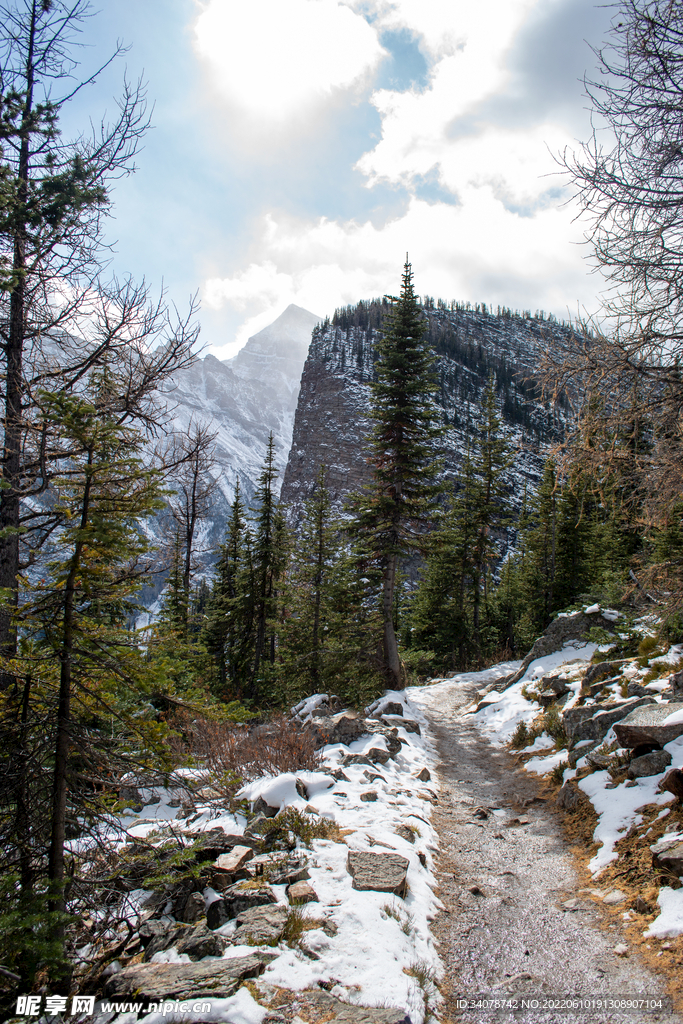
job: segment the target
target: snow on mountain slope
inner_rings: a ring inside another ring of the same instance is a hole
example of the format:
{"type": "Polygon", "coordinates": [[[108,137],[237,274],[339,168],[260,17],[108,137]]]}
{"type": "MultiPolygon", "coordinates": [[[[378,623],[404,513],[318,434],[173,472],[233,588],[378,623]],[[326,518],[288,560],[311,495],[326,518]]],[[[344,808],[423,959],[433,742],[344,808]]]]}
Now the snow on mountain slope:
{"type": "Polygon", "coordinates": [[[238,476],[244,496],[248,501],[253,495],[265,456],[268,438],[271,430],[275,439],[278,468],[284,471],[290,446],[301,375],[313,328],[321,319],[296,305],[290,305],[273,323],[251,338],[240,352],[230,360],[222,361],[211,355],[197,361],[192,367],[178,375],[170,396],[173,407],[172,428],[186,430],[192,420],[206,424],[211,431],[217,431],[216,448],[217,476],[220,491],[226,503],[233,501],[235,482],[238,476]]]}

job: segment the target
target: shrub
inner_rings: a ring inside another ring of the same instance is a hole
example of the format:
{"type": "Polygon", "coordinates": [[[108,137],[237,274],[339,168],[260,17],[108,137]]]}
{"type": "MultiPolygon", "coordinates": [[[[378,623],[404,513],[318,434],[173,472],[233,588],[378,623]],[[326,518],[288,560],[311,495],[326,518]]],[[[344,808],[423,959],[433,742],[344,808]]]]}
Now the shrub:
{"type": "Polygon", "coordinates": [[[521,720],[517,725],[510,741],[510,746],[514,749],[521,749],[525,747],[531,742],[530,733],[525,722],[521,720]]]}
{"type": "Polygon", "coordinates": [[[319,770],[323,765],[322,752],[317,749],[310,730],[289,720],[284,716],[278,716],[266,724],[255,726],[246,726],[195,718],[184,723],[183,732],[188,750],[195,759],[204,762],[210,770],[219,788],[231,795],[244,783],[266,776],[303,770],[319,770]]]}

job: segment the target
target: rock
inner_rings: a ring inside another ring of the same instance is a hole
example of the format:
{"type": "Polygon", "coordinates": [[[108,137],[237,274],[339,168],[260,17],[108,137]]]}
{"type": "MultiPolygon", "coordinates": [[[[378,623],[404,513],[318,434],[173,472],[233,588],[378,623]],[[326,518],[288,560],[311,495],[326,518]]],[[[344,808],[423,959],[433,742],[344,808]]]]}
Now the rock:
{"type": "Polygon", "coordinates": [[[303,781],[296,777],[295,783],[295,787],[298,795],[304,799],[309,800],[307,789],[303,781]]]}
{"type": "Polygon", "coordinates": [[[386,779],[382,776],[376,772],[366,770],[362,775],[367,779],[369,783],[376,781],[381,781],[382,783],[386,783],[386,779]]]}
{"type": "Polygon", "coordinates": [[[391,757],[389,750],[377,747],[373,747],[366,753],[372,763],[385,765],[391,757]]]}
{"type": "MultiPolygon", "coordinates": [[[[654,698],[635,698],[629,701],[614,705],[606,708],[600,705],[584,706],[570,709],[563,714],[563,723],[568,736],[574,742],[586,739],[601,741],[612,726],[628,716],[636,709],[655,703],[654,698]]],[[[621,746],[631,746],[622,742],[621,746]]]]}
{"type": "Polygon", "coordinates": [[[340,782],[340,781],[347,782],[351,781],[348,778],[341,769],[336,769],[328,772],[334,779],[335,781],[340,782]]]}
{"type": "Polygon", "coordinates": [[[618,943],[614,948],[615,954],[622,957],[628,955],[629,948],[626,944],[622,943],[618,943]]]}
{"type": "Polygon", "coordinates": [[[349,754],[351,755],[346,755],[341,758],[340,763],[343,767],[347,767],[351,765],[358,764],[372,766],[373,763],[368,756],[359,754],[349,754]]]}
{"type": "Polygon", "coordinates": [[[653,853],[653,866],[668,871],[677,876],[683,875],[683,842],[677,842],[667,848],[661,849],[653,853]]]}
{"type": "Polygon", "coordinates": [[[308,879],[310,875],[307,864],[306,858],[292,856],[276,864],[267,874],[269,883],[275,885],[286,885],[308,879]]]}
{"type": "Polygon", "coordinates": [[[564,675],[549,675],[541,678],[541,684],[547,689],[551,690],[555,693],[556,697],[560,697],[569,692],[570,692],[569,681],[564,675]]]}
{"type": "Polygon", "coordinates": [[[138,936],[144,948],[149,945],[153,939],[164,935],[174,929],[174,922],[169,919],[164,920],[148,920],[143,923],[138,930],[138,936]]]}
{"type": "Polygon", "coordinates": [[[596,741],[587,741],[584,745],[574,748],[568,752],[567,759],[570,768],[575,768],[579,760],[584,757],[598,745],[596,741]]]}
{"type": "Polygon", "coordinates": [[[270,819],[262,813],[257,813],[251,820],[242,837],[244,844],[258,843],[262,842],[263,837],[260,830],[264,823],[270,819]]]}
{"type": "Polygon", "coordinates": [[[317,748],[330,744],[340,743],[348,745],[358,739],[366,731],[364,719],[354,712],[346,711],[334,716],[318,718],[307,724],[306,728],[311,730],[317,748]]]}
{"type": "Polygon", "coordinates": [[[553,704],[557,701],[557,695],[554,690],[548,689],[537,693],[536,698],[537,702],[545,709],[549,708],[553,704]]]}
{"type": "Polygon", "coordinates": [[[683,703],[658,704],[652,703],[646,707],[641,706],[629,713],[627,717],[615,724],[615,732],[620,745],[624,747],[632,748],[641,743],[656,743],[661,746],[683,734],[683,720],[672,724],[663,724],[665,719],[674,713],[683,709],[683,703]]]}
{"type": "Polygon", "coordinates": [[[683,804],[683,771],[676,768],[669,771],[659,785],[658,789],[662,792],[666,791],[672,793],[677,799],[679,804],[683,804]]]}
{"type": "Polygon", "coordinates": [[[629,697],[634,696],[645,696],[651,694],[652,691],[649,690],[644,686],[632,680],[627,684],[627,693],[629,697]]]}
{"type": "Polygon", "coordinates": [[[404,713],[404,709],[401,703],[394,701],[384,701],[379,706],[369,717],[392,716],[396,716],[403,717],[404,713]]]}
{"type": "Polygon", "coordinates": [[[398,736],[398,732],[396,728],[394,728],[385,736],[386,746],[391,757],[393,757],[400,752],[402,743],[398,736]]]}
{"type": "Polygon", "coordinates": [[[308,882],[304,881],[300,881],[292,884],[287,887],[287,893],[288,899],[291,905],[298,905],[318,901],[318,897],[316,892],[308,882]]]}
{"type": "Polygon", "coordinates": [[[597,770],[608,770],[614,759],[608,755],[602,754],[595,751],[591,751],[586,756],[587,763],[597,770]]]}
{"type": "Polygon", "coordinates": [[[387,715],[383,714],[381,717],[384,722],[393,727],[404,727],[408,733],[415,734],[419,736],[421,735],[421,731],[419,723],[411,719],[405,718],[399,718],[394,715],[387,715]]]}
{"type": "Polygon", "coordinates": [[[205,913],[205,902],[201,893],[191,893],[182,899],[179,906],[174,907],[174,915],[178,921],[190,924],[196,923],[205,913]]]}
{"type": "Polygon", "coordinates": [[[112,975],[106,983],[106,996],[113,1000],[134,1000],[142,1002],[211,998],[227,998],[236,991],[242,980],[259,976],[275,955],[258,952],[248,956],[196,964],[139,964],[128,967],[112,975]]]}
{"type": "Polygon", "coordinates": [[[599,611],[594,614],[579,613],[556,618],[548,627],[543,635],[537,639],[523,661],[519,669],[511,676],[505,677],[494,684],[494,688],[499,691],[522,679],[532,661],[546,657],[550,654],[563,649],[572,640],[584,640],[588,631],[597,624],[610,632],[614,632],[614,624],[604,619],[599,611]]]}
{"type": "Polygon", "coordinates": [[[321,926],[324,933],[329,937],[333,937],[337,935],[338,931],[338,925],[333,921],[326,919],[321,926]]]}
{"type": "Polygon", "coordinates": [[[619,665],[609,662],[601,662],[601,663],[590,665],[585,674],[582,681],[582,691],[596,683],[614,677],[619,671],[619,665]]]}
{"type": "Polygon", "coordinates": [[[663,750],[658,750],[642,756],[632,759],[628,767],[628,776],[633,779],[657,775],[665,771],[667,767],[671,764],[672,758],[671,754],[667,751],[663,750]]]}
{"type": "Polygon", "coordinates": [[[582,908],[582,904],[580,900],[576,898],[571,898],[561,903],[561,908],[565,911],[570,912],[574,912],[579,910],[582,908]]]}
{"type": "Polygon", "coordinates": [[[213,828],[204,833],[191,833],[186,836],[188,842],[199,841],[202,845],[195,849],[195,859],[200,862],[209,861],[214,861],[222,854],[227,852],[237,845],[249,845],[253,847],[256,843],[243,835],[228,834],[222,828],[213,828]]]}
{"type": "Polygon", "coordinates": [[[431,774],[427,768],[423,767],[417,774],[416,772],[415,778],[423,782],[427,782],[431,780],[431,774]]]}
{"type": "Polygon", "coordinates": [[[288,912],[286,907],[277,905],[255,907],[238,915],[237,920],[237,929],[230,938],[234,944],[274,945],[280,940],[287,920],[288,912]]]}
{"type": "MultiPolygon", "coordinates": [[[[235,918],[245,911],[255,907],[269,905],[277,902],[276,896],[268,885],[256,886],[252,883],[238,882],[223,893],[222,899],[229,919],[235,918]]],[[[208,910],[207,912],[207,924],[208,922],[208,910]]]]}
{"type": "Polygon", "coordinates": [[[414,845],[415,839],[415,833],[406,824],[401,824],[397,826],[395,831],[397,835],[404,839],[414,845]]]}
{"type": "Polygon", "coordinates": [[[683,670],[670,675],[669,679],[674,695],[683,697],[683,670]]]}
{"type": "Polygon", "coordinates": [[[478,896],[486,896],[485,892],[481,888],[481,887],[476,884],[470,886],[468,890],[471,894],[478,896]]]}
{"type": "Polygon", "coordinates": [[[560,807],[571,812],[576,810],[588,801],[589,798],[580,790],[569,781],[564,784],[559,791],[556,800],[556,804],[560,807]]]}
{"type": "Polygon", "coordinates": [[[234,847],[231,851],[218,857],[213,866],[219,871],[233,874],[242,869],[254,856],[254,852],[251,847],[238,845],[234,847]]]}
{"type": "Polygon", "coordinates": [[[268,818],[271,818],[276,816],[280,809],[279,807],[274,807],[268,804],[263,796],[259,796],[253,804],[252,808],[255,815],[262,815],[268,818]]]}
{"type": "Polygon", "coordinates": [[[181,934],[186,934],[189,930],[189,926],[178,923],[174,923],[164,932],[156,935],[146,944],[143,958],[145,962],[149,961],[158,952],[164,951],[174,945],[178,940],[181,934]]]}
{"type": "Polygon", "coordinates": [[[187,954],[191,960],[199,960],[206,956],[221,957],[229,944],[228,939],[209,929],[206,924],[202,923],[197,926],[187,935],[183,937],[177,948],[179,954],[187,954]]]}
{"type": "Polygon", "coordinates": [[[405,857],[395,853],[376,853],[364,851],[349,851],[347,862],[347,870],[353,879],[353,888],[359,890],[373,890],[383,892],[389,892],[401,896],[405,895],[407,883],[407,873],[409,862],[405,857]]]}
{"type": "Polygon", "coordinates": [[[478,807],[473,811],[473,816],[481,820],[485,820],[489,818],[489,813],[487,809],[482,807],[478,807]]]}
{"type": "Polygon", "coordinates": [[[231,917],[227,910],[227,906],[223,898],[219,898],[212,901],[208,906],[206,912],[206,924],[209,929],[214,930],[219,928],[228,921],[231,917]]]}
{"type": "Polygon", "coordinates": [[[603,897],[603,902],[605,905],[612,906],[622,903],[627,899],[626,894],[619,890],[612,890],[603,897]]]}
{"type": "Polygon", "coordinates": [[[639,914],[649,914],[651,911],[651,906],[642,896],[638,896],[635,901],[634,907],[635,911],[639,914]]]}
{"type": "Polygon", "coordinates": [[[368,790],[360,794],[360,800],[363,802],[373,802],[377,801],[378,797],[377,792],[373,790],[368,790]]]}

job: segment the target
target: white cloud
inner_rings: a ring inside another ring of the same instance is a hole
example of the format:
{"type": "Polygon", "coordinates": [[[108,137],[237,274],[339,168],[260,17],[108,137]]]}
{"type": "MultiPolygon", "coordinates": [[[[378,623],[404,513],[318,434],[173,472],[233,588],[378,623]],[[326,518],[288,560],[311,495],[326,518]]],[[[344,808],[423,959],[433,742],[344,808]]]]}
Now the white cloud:
{"type": "Polygon", "coordinates": [[[376,228],[371,222],[338,222],[323,218],[313,223],[301,219],[265,217],[260,244],[264,257],[243,273],[207,282],[205,298],[216,310],[223,304],[250,313],[236,339],[241,343],[272,320],[291,301],[321,315],[331,315],[337,306],[398,291],[405,252],[409,252],[419,293],[449,299],[453,298],[550,311],[561,317],[577,313],[576,302],[592,303],[594,289],[577,245],[581,235],[566,213],[550,207],[529,218],[508,210],[489,186],[469,190],[461,207],[412,199],[405,215],[376,228]]]}
{"type": "Polygon", "coordinates": [[[207,63],[212,79],[220,94],[231,103],[268,122],[301,116],[302,112],[326,99],[334,90],[347,88],[357,83],[385,56],[374,30],[365,19],[336,0],[237,0],[208,0],[195,25],[197,52],[207,63]]]}

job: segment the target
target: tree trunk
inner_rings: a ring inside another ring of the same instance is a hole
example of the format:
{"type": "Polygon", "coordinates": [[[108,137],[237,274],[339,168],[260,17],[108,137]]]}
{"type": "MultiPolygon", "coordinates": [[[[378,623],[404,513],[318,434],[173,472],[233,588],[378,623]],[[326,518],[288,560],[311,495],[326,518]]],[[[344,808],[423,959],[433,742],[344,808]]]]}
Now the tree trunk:
{"type": "Polygon", "coordinates": [[[382,612],[383,616],[384,662],[390,685],[397,689],[401,689],[401,675],[397,641],[393,621],[395,584],[398,556],[393,554],[387,556],[383,578],[382,612]]]}
{"type": "MultiPolygon", "coordinates": [[[[70,706],[72,670],[75,590],[84,544],[84,540],[78,540],[75,545],[70,568],[65,584],[62,623],[63,636],[60,657],[60,685],[58,707],[58,720],[55,753],[50,850],[48,860],[48,876],[52,889],[50,910],[63,912],[65,908],[64,880],[65,872],[65,860],[64,855],[68,782],[68,764],[71,729],[70,706]]],[[[88,471],[85,480],[82,503],[80,528],[82,532],[87,528],[89,517],[90,495],[94,476],[88,471]]],[[[64,925],[59,923],[55,930],[55,937],[63,939],[64,925]]],[[[93,464],[93,449],[88,452],[88,468],[93,464]]]]}
{"type": "MultiPolygon", "coordinates": [[[[27,230],[25,210],[28,196],[30,133],[33,109],[32,105],[34,81],[34,51],[37,13],[35,1],[32,6],[26,63],[26,97],[22,114],[21,141],[19,156],[17,201],[20,212],[19,220],[14,229],[13,272],[14,287],[10,297],[10,319],[8,340],[5,346],[6,368],[6,388],[2,471],[5,488],[0,493],[0,588],[5,589],[9,597],[0,608],[0,652],[7,657],[15,657],[17,640],[14,616],[18,603],[20,499],[22,416],[22,361],[25,332],[26,300],[26,242],[27,230]]],[[[0,676],[0,687],[6,687],[11,678],[3,672],[0,676]]]]}

